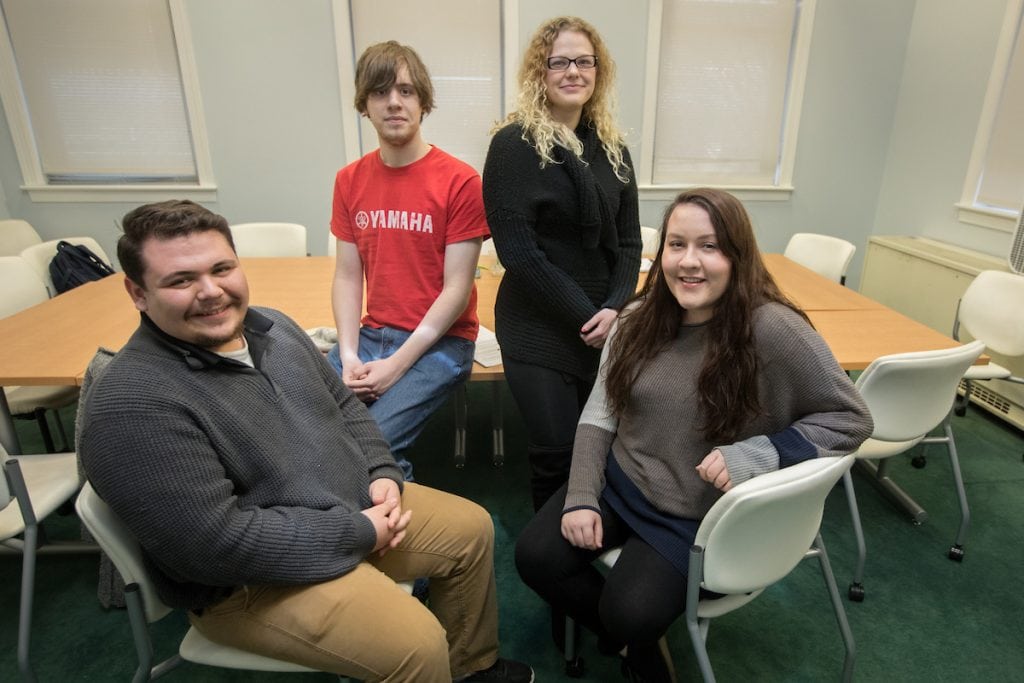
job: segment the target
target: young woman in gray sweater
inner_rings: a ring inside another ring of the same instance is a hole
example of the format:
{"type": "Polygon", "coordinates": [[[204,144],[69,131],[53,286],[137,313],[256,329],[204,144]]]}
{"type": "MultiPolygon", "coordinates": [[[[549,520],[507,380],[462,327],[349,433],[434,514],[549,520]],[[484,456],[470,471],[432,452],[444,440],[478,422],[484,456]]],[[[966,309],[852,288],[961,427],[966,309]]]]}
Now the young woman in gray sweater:
{"type": "Polygon", "coordinates": [[[687,557],[701,519],[725,490],[754,476],[808,459],[851,452],[872,433],[872,419],[859,394],[803,313],[782,294],[763,265],[748,215],[736,197],[717,189],[697,189],[680,194],[665,212],[658,256],[638,299],[624,310],[604,349],[598,378],[577,428],[570,478],[564,495],[557,493],[527,526],[517,543],[516,563],[523,580],[548,602],[599,634],[602,642],[615,651],[627,644],[626,666],[637,681],[668,681],[670,669],[655,644],[685,608],[687,557]],[[624,547],[619,561],[605,577],[592,564],[597,555],[615,545],[624,547]]]}

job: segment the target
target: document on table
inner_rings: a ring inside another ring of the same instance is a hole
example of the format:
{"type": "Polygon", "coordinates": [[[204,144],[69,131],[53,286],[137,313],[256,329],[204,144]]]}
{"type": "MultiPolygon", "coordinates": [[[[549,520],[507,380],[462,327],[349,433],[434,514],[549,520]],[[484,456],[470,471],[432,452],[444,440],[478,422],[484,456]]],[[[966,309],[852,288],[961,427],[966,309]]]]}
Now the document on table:
{"type": "Polygon", "coordinates": [[[481,325],[479,331],[475,349],[474,360],[481,365],[485,367],[490,367],[502,364],[502,360],[498,343],[494,332],[481,325]]]}

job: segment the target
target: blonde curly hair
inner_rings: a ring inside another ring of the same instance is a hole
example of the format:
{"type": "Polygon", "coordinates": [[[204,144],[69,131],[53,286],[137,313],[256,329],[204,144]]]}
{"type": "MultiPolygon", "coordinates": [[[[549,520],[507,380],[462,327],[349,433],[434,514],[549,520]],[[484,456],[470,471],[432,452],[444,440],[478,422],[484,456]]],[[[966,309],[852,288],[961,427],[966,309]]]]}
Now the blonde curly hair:
{"type": "Polygon", "coordinates": [[[554,42],[562,31],[574,31],[584,34],[593,45],[598,71],[593,94],[583,108],[583,118],[589,120],[595,129],[608,159],[617,177],[623,182],[629,182],[628,170],[623,157],[625,138],[615,120],[617,104],[615,90],[616,66],[604,42],[595,28],[583,19],[572,16],[562,16],[548,20],[536,30],[524,54],[518,74],[519,92],[517,98],[517,108],[495,127],[494,131],[511,123],[518,123],[524,130],[523,139],[533,146],[540,157],[540,168],[555,162],[552,151],[556,145],[565,148],[582,158],[583,146],[572,129],[551,118],[545,80],[547,73],[546,63],[554,42]]]}

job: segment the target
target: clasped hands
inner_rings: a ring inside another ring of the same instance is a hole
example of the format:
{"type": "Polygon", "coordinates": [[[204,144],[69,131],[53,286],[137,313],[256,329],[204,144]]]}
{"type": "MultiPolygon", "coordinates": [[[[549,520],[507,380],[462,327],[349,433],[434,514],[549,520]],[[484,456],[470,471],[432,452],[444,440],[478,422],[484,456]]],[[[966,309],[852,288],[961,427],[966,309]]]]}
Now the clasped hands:
{"type": "MultiPolygon", "coordinates": [[[[590,550],[597,550],[603,547],[603,529],[600,514],[590,509],[578,509],[563,514],[561,520],[561,534],[572,546],[590,550]]],[[[702,479],[724,492],[732,488],[732,483],[721,450],[713,449],[696,468],[698,474],[702,479]]]]}
{"type": "Polygon", "coordinates": [[[401,494],[398,484],[391,479],[381,478],[370,482],[369,493],[373,505],[361,512],[373,523],[376,534],[376,541],[373,551],[382,556],[389,550],[398,546],[404,537],[412,514],[412,510],[403,510],[401,502],[401,494]]]}
{"type": "Polygon", "coordinates": [[[394,356],[362,363],[356,357],[350,362],[346,361],[343,365],[342,380],[363,403],[371,403],[375,401],[396,383],[405,373],[407,369],[401,366],[394,356]]]}

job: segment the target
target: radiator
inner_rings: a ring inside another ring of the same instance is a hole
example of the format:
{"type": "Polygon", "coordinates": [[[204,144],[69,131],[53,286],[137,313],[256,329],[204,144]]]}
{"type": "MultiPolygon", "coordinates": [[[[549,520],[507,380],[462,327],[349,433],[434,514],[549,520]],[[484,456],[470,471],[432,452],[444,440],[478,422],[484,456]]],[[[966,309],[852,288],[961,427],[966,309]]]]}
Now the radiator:
{"type": "MultiPolygon", "coordinates": [[[[976,275],[983,270],[1009,270],[1004,259],[924,237],[877,236],[869,239],[861,280],[862,293],[944,334],[951,334],[958,300],[976,275]]],[[[1024,386],[996,380],[973,384],[971,401],[1024,431],[1024,386]]],[[[1010,358],[989,351],[992,360],[1009,369],[1017,376],[1024,376],[1024,357],[1010,358]]],[[[962,330],[961,341],[969,340],[969,336],[962,330]]],[[[1022,311],[1016,310],[1007,314],[1020,315],[1022,311]]]]}

